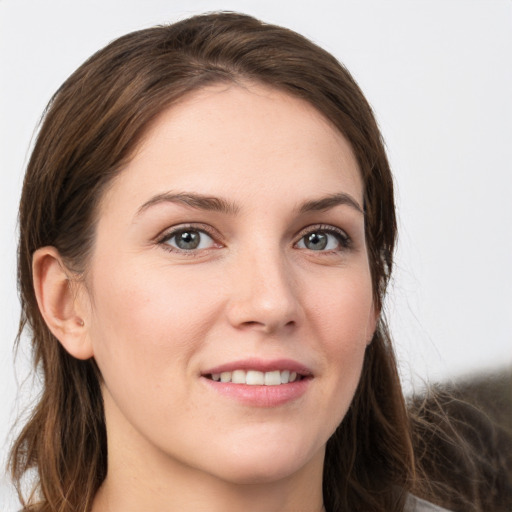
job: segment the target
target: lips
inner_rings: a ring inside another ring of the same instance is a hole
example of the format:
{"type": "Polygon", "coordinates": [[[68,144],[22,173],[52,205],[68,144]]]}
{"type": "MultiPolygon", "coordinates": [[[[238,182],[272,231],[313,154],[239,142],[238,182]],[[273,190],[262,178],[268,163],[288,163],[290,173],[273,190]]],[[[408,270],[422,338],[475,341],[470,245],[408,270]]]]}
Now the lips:
{"type": "Polygon", "coordinates": [[[229,398],[234,399],[247,405],[262,407],[271,407],[278,406],[297,399],[305,393],[313,377],[312,372],[302,364],[292,360],[283,360],[265,361],[253,359],[228,363],[200,373],[209,388],[229,398]]]}

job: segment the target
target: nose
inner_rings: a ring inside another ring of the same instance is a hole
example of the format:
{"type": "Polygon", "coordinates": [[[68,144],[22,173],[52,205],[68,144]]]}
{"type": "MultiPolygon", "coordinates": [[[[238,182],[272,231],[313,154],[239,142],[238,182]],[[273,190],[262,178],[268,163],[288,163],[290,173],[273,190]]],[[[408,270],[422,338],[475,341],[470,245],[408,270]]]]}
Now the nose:
{"type": "Polygon", "coordinates": [[[300,321],[302,310],[299,298],[296,279],[289,265],[282,254],[277,250],[272,253],[267,249],[238,258],[230,283],[231,287],[227,308],[227,317],[231,325],[238,329],[253,329],[268,334],[272,334],[284,329],[290,329],[297,325],[300,321]]]}

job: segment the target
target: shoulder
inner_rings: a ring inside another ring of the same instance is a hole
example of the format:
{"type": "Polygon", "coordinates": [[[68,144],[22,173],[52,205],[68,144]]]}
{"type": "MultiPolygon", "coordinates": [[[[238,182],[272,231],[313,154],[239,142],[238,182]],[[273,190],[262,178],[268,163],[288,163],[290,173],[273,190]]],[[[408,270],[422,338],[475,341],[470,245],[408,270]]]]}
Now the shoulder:
{"type": "Polygon", "coordinates": [[[409,494],[407,499],[405,508],[403,512],[451,512],[446,509],[442,507],[433,504],[417,497],[413,495],[409,494]]]}

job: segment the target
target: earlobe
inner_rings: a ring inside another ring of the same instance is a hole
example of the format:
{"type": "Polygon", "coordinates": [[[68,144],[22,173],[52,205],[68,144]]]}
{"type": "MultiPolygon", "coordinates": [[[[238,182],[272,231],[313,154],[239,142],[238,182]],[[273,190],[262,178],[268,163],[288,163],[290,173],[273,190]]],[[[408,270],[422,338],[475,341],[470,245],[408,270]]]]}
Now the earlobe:
{"type": "Polygon", "coordinates": [[[32,263],[34,288],[39,308],[48,327],[69,354],[78,359],[89,359],[94,355],[86,326],[87,311],[83,299],[79,300],[79,289],[82,285],[73,279],[73,275],[66,267],[59,253],[56,248],[47,246],[39,249],[34,253],[32,263]]]}

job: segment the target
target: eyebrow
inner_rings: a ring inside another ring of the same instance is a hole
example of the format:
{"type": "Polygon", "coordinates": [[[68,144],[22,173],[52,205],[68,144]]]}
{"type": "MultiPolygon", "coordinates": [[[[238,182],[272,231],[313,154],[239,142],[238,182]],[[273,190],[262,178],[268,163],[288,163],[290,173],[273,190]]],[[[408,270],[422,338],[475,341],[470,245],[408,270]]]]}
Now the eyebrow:
{"type": "MultiPolygon", "coordinates": [[[[162,203],[175,203],[182,204],[197,209],[208,211],[213,211],[233,215],[237,214],[240,210],[239,206],[222,198],[195,193],[186,192],[176,193],[167,192],[154,196],[140,207],[137,212],[137,216],[153,206],[162,203]]],[[[299,205],[297,210],[300,214],[317,211],[324,211],[339,205],[346,205],[354,209],[358,212],[364,215],[364,210],[359,204],[351,195],[344,193],[337,193],[335,194],[317,199],[309,200],[299,205]]]]}
{"type": "Polygon", "coordinates": [[[228,214],[236,214],[240,209],[233,203],[217,197],[210,196],[194,193],[175,193],[167,192],[153,197],[142,205],[137,211],[137,215],[139,215],[149,208],[157,204],[164,203],[176,203],[185,205],[197,209],[212,211],[228,214]]]}
{"type": "Polygon", "coordinates": [[[327,210],[339,205],[347,205],[364,215],[365,213],[363,209],[355,199],[351,195],[344,193],[337,193],[332,195],[314,200],[307,201],[301,205],[298,209],[300,213],[305,213],[315,211],[322,211],[327,210]]]}

